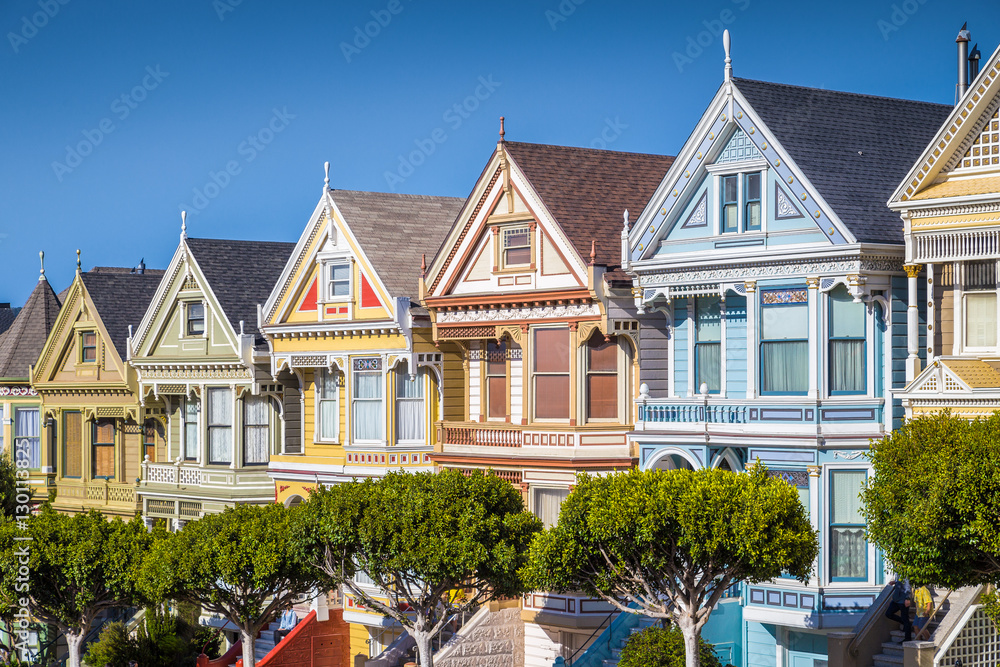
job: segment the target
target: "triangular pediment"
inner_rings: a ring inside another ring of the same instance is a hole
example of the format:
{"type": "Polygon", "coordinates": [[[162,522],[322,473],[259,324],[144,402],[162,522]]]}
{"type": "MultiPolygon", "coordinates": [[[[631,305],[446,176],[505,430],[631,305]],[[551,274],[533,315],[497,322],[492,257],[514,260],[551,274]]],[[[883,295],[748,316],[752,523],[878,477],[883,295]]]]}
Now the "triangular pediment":
{"type": "Polygon", "coordinates": [[[955,372],[943,362],[937,361],[926,368],[906,387],[905,394],[919,394],[972,393],[972,388],[955,372]]]}

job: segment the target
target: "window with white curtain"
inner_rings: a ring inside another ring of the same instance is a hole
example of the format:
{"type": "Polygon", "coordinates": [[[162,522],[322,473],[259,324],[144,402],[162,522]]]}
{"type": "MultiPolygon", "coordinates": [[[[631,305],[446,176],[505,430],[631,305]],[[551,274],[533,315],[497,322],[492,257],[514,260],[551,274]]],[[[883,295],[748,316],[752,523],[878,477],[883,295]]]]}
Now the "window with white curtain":
{"type": "Polygon", "coordinates": [[[244,456],[244,465],[265,464],[269,463],[270,439],[270,411],[269,398],[265,396],[256,396],[248,395],[244,400],[243,440],[244,456]]]}
{"type": "Polygon", "coordinates": [[[762,394],[806,394],[808,389],[808,320],[807,289],[793,289],[767,290],[761,292],[760,386],[762,394]]]}
{"type": "Polygon", "coordinates": [[[338,385],[336,372],[329,369],[320,369],[316,378],[318,421],[318,435],[317,440],[330,441],[337,441],[339,434],[338,417],[339,413],[338,396],[338,385]]]}
{"type": "Polygon", "coordinates": [[[353,437],[355,441],[380,441],[384,439],[382,358],[353,359],[352,417],[353,437]]]}
{"type": "Polygon", "coordinates": [[[560,509],[562,502],[569,496],[569,489],[543,488],[535,488],[532,490],[533,496],[533,509],[534,513],[542,522],[545,528],[549,528],[557,523],[560,509]]]}
{"type": "Polygon", "coordinates": [[[17,459],[27,459],[29,469],[37,469],[41,467],[40,452],[40,421],[38,408],[14,408],[14,441],[17,459]]]}
{"type": "Polygon", "coordinates": [[[865,523],[861,511],[861,501],[860,494],[868,473],[862,470],[839,470],[830,472],[831,488],[830,533],[830,563],[831,581],[855,581],[867,579],[867,542],[865,536],[865,523]]]}
{"type": "Polygon", "coordinates": [[[721,323],[722,319],[720,299],[716,297],[697,297],[695,301],[695,355],[696,377],[695,389],[700,393],[702,383],[707,384],[709,393],[719,393],[721,389],[721,323]]]}
{"type": "Polygon", "coordinates": [[[185,460],[197,460],[199,455],[199,433],[198,422],[199,402],[198,398],[186,397],[183,402],[182,412],[183,420],[183,456],[185,460]]]}
{"type": "Polygon", "coordinates": [[[866,392],[866,307],[864,303],[856,303],[845,286],[840,285],[829,293],[829,388],[831,394],[862,394],[866,392]]]}
{"type": "Polygon", "coordinates": [[[207,418],[209,453],[209,462],[213,464],[232,464],[232,427],[233,423],[232,392],[229,388],[214,387],[207,389],[207,418]]]}
{"type": "Polygon", "coordinates": [[[407,361],[403,361],[397,366],[396,377],[396,437],[398,442],[425,442],[425,428],[424,373],[418,369],[411,380],[407,361]]]}
{"type": "Polygon", "coordinates": [[[997,297],[996,292],[982,292],[978,293],[967,293],[964,298],[965,302],[966,347],[977,348],[995,347],[997,343],[997,297]]]}

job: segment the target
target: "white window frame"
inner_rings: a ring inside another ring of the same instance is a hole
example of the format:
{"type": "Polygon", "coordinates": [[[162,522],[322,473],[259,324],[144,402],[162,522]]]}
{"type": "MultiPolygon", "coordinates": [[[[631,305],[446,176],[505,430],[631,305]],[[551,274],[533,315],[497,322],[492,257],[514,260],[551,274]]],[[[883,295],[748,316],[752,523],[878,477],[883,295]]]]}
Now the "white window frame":
{"type": "MultiPolygon", "coordinates": [[[[566,496],[560,504],[560,512],[561,510],[561,504],[565,502],[572,490],[566,486],[562,486],[549,484],[543,484],[537,485],[531,484],[529,491],[529,500],[530,510],[533,515],[540,520],[537,495],[537,491],[562,491],[566,492],[566,496]]],[[[552,525],[554,526],[558,521],[558,515],[557,513],[556,520],[552,525]]]]}
{"type": "Polygon", "coordinates": [[[387,383],[386,379],[387,365],[384,358],[378,357],[360,356],[351,359],[351,372],[349,389],[350,405],[350,419],[349,423],[350,429],[349,437],[352,444],[374,444],[383,445],[387,443],[386,423],[387,383]],[[357,385],[356,378],[359,373],[379,374],[381,383],[380,416],[382,428],[382,439],[357,439],[355,435],[354,418],[355,411],[354,407],[357,401],[375,402],[375,399],[357,399],[355,395],[357,385]],[[361,359],[379,359],[381,368],[377,371],[354,369],[355,362],[361,359]]]}
{"type": "Polygon", "coordinates": [[[534,237],[531,221],[526,221],[522,223],[516,223],[500,227],[499,231],[500,257],[499,262],[501,269],[515,269],[526,268],[531,265],[534,254],[534,237]],[[508,248],[506,244],[506,238],[514,232],[522,229],[526,230],[528,241],[527,246],[511,246],[512,250],[527,247],[529,256],[528,263],[508,264],[506,260],[506,252],[508,248]]]}
{"type": "Polygon", "coordinates": [[[326,367],[314,369],[314,412],[315,416],[313,434],[313,442],[323,444],[335,444],[339,442],[340,424],[340,388],[337,371],[326,367]],[[332,438],[322,438],[321,405],[322,401],[333,401],[336,406],[334,413],[334,431],[336,435],[332,438]],[[323,385],[321,380],[317,377],[328,373],[332,374],[334,378],[334,395],[331,399],[324,396],[321,388],[323,385]]]}
{"type": "Polygon", "coordinates": [[[179,452],[181,460],[196,463],[201,463],[202,459],[202,450],[201,443],[203,439],[200,426],[202,411],[202,402],[201,397],[196,398],[197,403],[195,412],[196,416],[194,424],[197,436],[197,440],[194,444],[195,455],[193,458],[186,456],[190,451],[188,440],[188,404],[192,401],[191,397],[186,395],[183,398],[180,404],[181,432],[181,451],[179,452]]]}
{"type": "MultiPolygon", "coordinates": [[[[574,378],[573,365],[578,358],[579,346],[574,346],[572,332],[566,322],[557,324],[536,326],[529,327],[528,333],[529,337],[527,346],[521,347],[530,347],[530,354],[528,374],[529,385],[526,389],[522,387],[522,391],[526,391],[530,399],[530,422],[548,424],[569,424],[573,413],[573,384],[574,378]],[[544,329],[564,329],[569,340],[569,362],[565,374],[569,381],[568,413],[566,418],[537,418],[537,403],[535,391],[535,379],[539,376],[561,376],[565,373],[539,372],[535,371],[537,350],[535,332],[544,329]]],[[[508,375],[508,393],[510,390],[510,379],[508,375]]]]}
{"type": "Polygon", "coordinates": [[[717,165],[707,165],[706,169],[712,176],[712,191],[714,192],[714,203],[710,210],[716,235],[728,237],[765,235],[768,231],[767,227],[769,198],[767,189],[769,169],[767,161],[762,159],[741,162],[727,163],[717,165]],[[759,230],[744,231],[746,202],[744,195],[746,176],[755,173],[761,173],[761,225],[759,230]],[[722,177],[737,175],[737,231],[724,231],[722,213],[722,177]]]}
{"type": "MultiPolygon", "coordinates": [[[[831,531],[832,505],[831,501],[832,473],[864,470],[866,474],[866,481],[871,479],[874,473],[872,467],[856,462],[844,462],[835,464],[825,464],[821,466],[820,482],[816,496],[810,496],[810,501],[817,500],[822,507],[822,517],[819,525],[821,546],[820,555],[822,562],[822,585],[832,589],[846,589],[875,584],[877,564],[875,543],[866,537],[867,547],[867,579],[863,581],[833,581],[831,560],[832,556],[831,531]]],[[[809,507],[810,515],[814,513],[817,507],[809,507]]],[[[812,491],[812,479],[809,490],[812,491]]]]}
{"type": "Polygon", "coordinates": [[[341,303],[351,301],[355,291],[354,268],[353,259],[349,256],[324,257],[321,264],[322,296],[322,303],[341,303]],[[333,295],[333,282],[332,274],[334,267],[346,266],[348,271],[348,277],[347,282],[348,286],[346,295],[333,295]]]}
{"type": "Polygon", "coordinates": [[[253,466],[268,465],[270,457],[274,452],[274,411],[270,396],[263,393],[256,397],[251,394],[245,394],[242,400],[237,401],[240,416],[239,421],[241,436],[239,445],[241,466],[253,466]],[[267,434],[267,447],[268,461],[249,463],[247,459],[247,440],[246,436],[248,425],[246,420],[247,406],[247,401],[254,398],[261,398],[265,404],[266,423],[252,425],[253,428],[265,427],[267,434]]]}
{"type": "Polygon", "coordinates": [[[204,415],[205,427],[203,431],[206,456],[205,460],[211,465],[226,466],[233,467],[236,463],[236,453],[235,449],[236,425],[237,419],[242,419],[241,411],[237,410],[235,399],[235,390],[229,386],[210,386],[204,388],[204,415]],[[209,403],[213,391],[220,391],[228,392],[227,398],[230,405],[230,424],[212,424],[210,420],[211,409],[209,403]],[[212,460],[211,453],[211,431],[213,429],[228,429],[230,434],[229,443],[229,462],[217,462],[212,460]]]}
{"type": "Polygon", "coordinates": [[[205,300],[192,300],[183,302],[183,323],[182,338],[195,339],[207,338],[209,329],[209,310],[205,300]],[[203,324],[203,331],[199,334],[195,334],[189,333],[190,309],[192,305],[201,305],[203,312],[202,320],[203,324]]]}
{"type": "Polygon", "coordinates": [[[408,381],[409,371],[409,365],[407,362],[407,373],[400,373],[398,364],[395,370],[396,376],[396,384],[393,403],[394,413],[394,438],[397,444],[410,445],[423,445],[427,443],[428,437],[427,399],[428,395],[428,374],[419,366],[415,367],[416,375],[416,382],[421,385],[421,395],[419,399],[413,398],[401,398],[398,394],[398,382],[403,381],[408,381]],[[399,414],[398,407],[401,401],[415,403],[419,401],[423,417],[423,433],[419,438],[403,440],[399,438],[399,414]]]}
{"type": "MultiPolygon", "coordinates": [[[[629,406],[627,401],[623,402],[623,397],[629,396],[628,387],[628,377],[630,368],[627,344],[622,340],[622,336],[613,334],[611,338],[616,347],[616,379],[617,417],[613,420],[592,419],[589,410],[588,380],[591,373],[589,365],[588,341],[581,342],[579,346],[579,361],[580,377],[578,394],[579,398],[578,414],[583,416],[582,422],[586,424],[619,424],[628,422],[627,418],[629,406]]],[[[595,374],[604,375],[605,371],[599,371],[595,374]]]]}
{"type": "Polygon", "coordinates": [[[961,312],[961,336],[959,348],[962,354],[992,354],[996,353],[1000,344],[1000,290],[969,290],[967,291],[963,289],[958,296],[961,312]],[[967,297],[971,295],[982,295],[984,294],[993,294],[997,301],[997,316],[994,321],[997,328],[996,339],[998,345],[990,346],[973,346],[967,345],[968,325],[968,316],[967,297]]]}

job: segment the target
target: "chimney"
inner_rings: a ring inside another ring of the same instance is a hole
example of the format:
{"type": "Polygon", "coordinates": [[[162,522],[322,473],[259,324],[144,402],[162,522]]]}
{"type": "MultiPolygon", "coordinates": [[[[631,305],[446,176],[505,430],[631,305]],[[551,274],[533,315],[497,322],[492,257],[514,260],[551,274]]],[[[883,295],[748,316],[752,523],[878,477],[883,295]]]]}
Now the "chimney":
{"type": "Polygon", "coordinates": [[[976,79],[979,73],[981,53],[978,48],[978,43],[972,49],[968,57],[969,65],[969,80],[970,84],[976,79]]]}
{"type": "Polygon", "coordinates": [[[10,303],[8,302],[2,302],[4,303],[0,303],[0,309],[10,309],[11,307],[10,303]]]}
{"type": "Polygon", "coordinates": [[[969,79],[968,75],[969,71],[969,61],[968,44],[972,35],[967,29],[967,21],[963,25],[956,39],[958,46],[958,81],[956,93],[956,105],[964,96],[968,88],[969,79]]]}
{"type": "Polygon", "coordinates": [[[141,275],[144,274],[144,273],[146,266],[144,262],[144,258],[142,258],[136,269],[136,273],[141,275]]]}

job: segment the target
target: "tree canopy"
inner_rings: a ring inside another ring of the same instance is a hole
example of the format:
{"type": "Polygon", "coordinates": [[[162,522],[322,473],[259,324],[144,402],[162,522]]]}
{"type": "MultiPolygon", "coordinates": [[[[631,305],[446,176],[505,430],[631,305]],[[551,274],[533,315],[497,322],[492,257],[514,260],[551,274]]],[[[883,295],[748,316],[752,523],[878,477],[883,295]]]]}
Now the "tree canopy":
{"type": "Polygon", "coordinates": [[[80,645],[96,617],[106,609],[140,604],[145,600],[137,587],[139,570],[144,557],[161,533],[149,533],[139,518],[126,523],[119,519],[111,521],[96,511],[72,515],[59,514],[45,504],[40,513],[20,522],[6,521],[0,527],[0,549],[3,555],[2,597],[14,601],[16,608],[26,608],[31,616],[41,621],[55,625],[66,637],[70,652],[69,666],[78,667],[80,663],[80,645]]]}
{"type": "Polygon", "coordinates": [[[454,469],[436,473],[390,473],[382,479],[336,485],[318,491],[298,508],[293,539],[301,555],[331,582],[341,582],[358,602],[400,623],[417,642],[421,667],[432,666],[431,641],[453,615],[471,609],[490,599],[519,596],[525,590],[519,572],[526,563],[527,548],[542,524],[525,509],[521,495],[508,481],[477,471],[468,476],[454,469]],[[378,596],[351,579],[356,572],[364,572],[381,592],[378,596]]]}
{"type": "Polygon", "coordinates": [[[1000,414],[995,413],[987,419],[971,421],[945,413],[910,420],[883,440],[873,443],[870,453],[873,475],[863,493],[864,509],[870,539],[882,549],[896,571],[923,582],[950,588],[1000,582],[1000,414]]]}
{"type": "Polygon", "coordinates": [[[297,598],[314,591],[317,579],[303,561],[293,555],[288,539],[290,511],[277,504],[259,505],[244,504],[229,508],[220,514],[210,514],[190,523],[155,546],[142,568],[143,591],[155,601],[178,600],[201,605],[205,610],[222,615],[240,629],[243,645],[243,665],[251,667],[255,664],[254,650],[257,634],[273,620],[278,612],[290,606],[297,598]]]}
{"type": "Polygon", "coordinates": [[[653,618],[672,619],[684,633],[688,667],[698,666],[697,637],[726,588],[738,581],[761,582],[787,573],[804,582],[808,579],[818,551],[817,539],[795,489],[779,478],[771,477],[759,463],[743,475],[718,469],[629,471],[596,478],[582,473],[575,488],[563,504],[557,525],[543,532],[532,545],[530,563],[524,576],[535,590],[580,591],[601,598],[621,610],[637,611],[653,618]]]}

